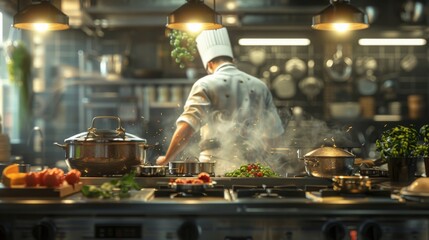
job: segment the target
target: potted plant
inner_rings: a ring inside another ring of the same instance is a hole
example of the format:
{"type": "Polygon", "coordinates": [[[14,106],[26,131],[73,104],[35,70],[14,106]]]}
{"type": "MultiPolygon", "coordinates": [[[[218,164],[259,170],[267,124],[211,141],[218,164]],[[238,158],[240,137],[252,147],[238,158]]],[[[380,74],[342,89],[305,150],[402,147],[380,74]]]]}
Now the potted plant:
{"type": "Polygon", "coordinates": [[[382,133],[381,138],[376,141],[376,150],[380,152],[382,158],[387,160],[389,175],[392,181],[413,181],[416,169],[417,160],[419,156],[417,150],[419,135],[418,131],[413,127],[408,127],[400,125],[395,127],[394,127],[387,130],[382,133]]]}
{"type": "Polygon", "coordinates": [[[425,124],[427,125],[423,125],[419,130],[421,141],[418,143],[416,151],[419,156],[422,157],[425,165],[426,176],[428,176],[429,174],[429,124],[425,124]]]}

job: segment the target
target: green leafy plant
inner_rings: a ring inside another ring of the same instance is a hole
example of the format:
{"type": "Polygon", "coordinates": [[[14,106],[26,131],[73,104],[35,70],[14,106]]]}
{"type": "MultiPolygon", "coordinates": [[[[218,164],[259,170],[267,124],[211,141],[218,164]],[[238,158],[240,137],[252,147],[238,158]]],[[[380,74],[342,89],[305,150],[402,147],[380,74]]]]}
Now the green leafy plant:
{"type": "Polygon", "coordinates": [[[429,124],[425,124],[427,125],[423,125],[419,130],[419,132],[422,142],[420,142],[417,146],[417,147],[416,151],[419,156],[425,157],[429,157],[429,124]]]}
{"type": "Polygon", "coordinates": [[[376,150],[380,152],[382,157],[386,158],[393,157],[397,158],[400,157],[415,157],[419,156],[417,150],[419,135],[418,131],[414,128],[412,126],[408,127],[399,125],[383,132],[380,139],[377,139],[376,144],[376,150]]]}
{"type": "Polygon", "coordinates": [[[170,44],[172,47],[171,56],[179,66],[181,69],[185,68],[186,64],[194,61],[197,51],[195,38],[197,37],[191,33],[186,32],[178,30],[171,30],[168,34],[170,40],[170,44]]]}
{"type": "Polygon", "coordinates": [[[83,195],[89,198],[99,198],[108,199],[117,197],[120,198],[125,198],[130,196],[130,190],[140,190],[141,188],[135,180],[136,173],[134,171],[124,175],[119,179],[115,179],[108,182],[105,182],[99,186],[91,185],[87,185],[83,186],[81,191],[83,195]]]}

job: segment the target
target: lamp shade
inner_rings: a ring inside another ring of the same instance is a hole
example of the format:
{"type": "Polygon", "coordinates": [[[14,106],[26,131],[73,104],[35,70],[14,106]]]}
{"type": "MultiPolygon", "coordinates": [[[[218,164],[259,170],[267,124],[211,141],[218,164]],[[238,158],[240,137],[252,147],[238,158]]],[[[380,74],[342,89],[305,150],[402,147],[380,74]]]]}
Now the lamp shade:
{"type": "Polygon", "coordinates": [[[365,29],[369,27],[368,18],[364,12],[357,8],[351,5],[349,1],[343,0],[331,0],[331,4],[313,17],[312,20],[312,28],[318,30],[335,30],[339,31],[356,30],[365,29]]]}
{"type": "Polygon", "coordinates": [[[167,23],[166,27],[171,29],[175,29],[185,31],[189,31],[210,30],[222,28],[222,16],[206,5],[204,3],[202,0],[188,0],[187,2],[177,9],[170,14],[167,18],[167,23]],[[193,27],[195,29],[189,29],[193,27]]]}
{"type": "Polygon", "coordinates": [[[29,30],[42,30],[46,31],[55,30],[64,30],[69,28],[69,18],[64,13],[47,1],[42,1],[39,3],[32,4],[17,13],[14,17],[14,21],[13,26],[17,28],[29,30]]]}

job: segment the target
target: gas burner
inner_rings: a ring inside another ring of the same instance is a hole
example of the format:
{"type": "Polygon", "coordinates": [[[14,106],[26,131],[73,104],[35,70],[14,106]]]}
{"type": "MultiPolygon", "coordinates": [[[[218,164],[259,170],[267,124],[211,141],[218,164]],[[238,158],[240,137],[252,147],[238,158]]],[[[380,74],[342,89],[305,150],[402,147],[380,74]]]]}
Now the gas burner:
{"type": "Polygon", "coordinates": [[[320,195],[320,197],[337,197],[358,198],[363,198],[367,197],[372,198],[390,198],[391,196],[391,192],[387,190],[378,190],[376,189],[357,193],[343,192],[330,189],[323,189],[319,191],[320,195]]]}
{"type": "Polygon", "coordinates": [[[208,197],[223,198],[224,196],[224,190],[223,188],[219,188],[207,189],[205,191],[201,192],[180,192],[176,191],[173,189],[164,188],[160,188],[154,191],[154,197],[157,198],[171,198],[169,199],[178,198],[204,198],[208,197]]]}
{"type": "Polygon", "coordinates": [[[206,193],[202,192],[179,192],[170,194],[170,199],[177,198],[187,198],[202,197],[206,197],[207,195],[206,193]]]}
{"type": "Polygon", "coordinates": [[[260,187],[241,185],[234,185],[233,190],[236,194],[237,198],[294,198],[305,198],[305,191],[302,190],[296,187],[291,185],[275,186],[271,188],[268,188],[264,185],[260,187]]]}

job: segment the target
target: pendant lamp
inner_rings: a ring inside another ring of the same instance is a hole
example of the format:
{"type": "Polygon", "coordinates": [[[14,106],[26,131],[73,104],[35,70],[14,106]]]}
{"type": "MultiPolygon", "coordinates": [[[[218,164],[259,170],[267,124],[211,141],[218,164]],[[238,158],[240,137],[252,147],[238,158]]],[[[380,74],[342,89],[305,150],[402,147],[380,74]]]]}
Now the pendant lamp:
{"type": "Polygon", "coordinates": [[[365,29],[369,27],[368,18],[365,12],[350,4],[350,0],[330,0],[330,5],[324,9],[319,13],[312,18],[312,28],[318,30],[325,30],[344,31],[365,29]]]}
{"type": "Polygon", "coordinates": [[[14,18],[13,26],[16,28],[29,30],[44,31],[60,30],[64,30],[69,28],[69,17],[60,10],[53,5],[47,0],[43,0],[38,3],[33,3],[17,13],[14,18]]]}
{"type": "MultiPolygon", "coordinates": [[[[209,7],[205,4],[203,0],[187,0],[187,2],[177,9],[170,14],[167,18],[167,23],[166,27],[172,29],[184,31],[188,31],[197,32],[203,30],[210,30],[222,28],[222,16],[214,10],[209,7]]],[[[214,4],[215,7],[215,1],[214,4]]]]}

